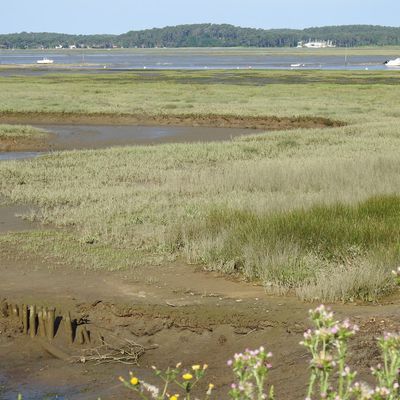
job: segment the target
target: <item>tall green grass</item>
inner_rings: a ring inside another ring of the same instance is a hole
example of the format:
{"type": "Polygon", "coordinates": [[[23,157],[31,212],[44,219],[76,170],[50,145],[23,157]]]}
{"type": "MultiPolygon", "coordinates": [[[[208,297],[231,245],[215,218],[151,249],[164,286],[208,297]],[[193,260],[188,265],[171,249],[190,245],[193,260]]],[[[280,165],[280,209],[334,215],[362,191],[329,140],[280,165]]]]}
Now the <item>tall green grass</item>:
{"type": "Polygon", "coordinates": [[[281,290],[296,289],[303,298],[319,297],[310,289],[316,285],[322,285],[321,279],[328,273],[331,280],[331,289],[323,297],[332,300],[339,298],[345,300],[361,298],[365,300],[373,298],[379,293],[383,294],[393,287],[390,277],[390,271],[400,260],[400,196],[378,196],[354,205],[337,204],[329,206],[314,206],[310,208],[275,214],[258,215],[252,212],[218,208],[209,212],[202,225],[189,225],[184,229],[180,240],[193,262],[201,262],[210,267],[224,272],[240,274],[251,280],[256,279],[262,280],[266,286],[281,290]],[[342,287],[333,284],[341,274],[353,274],[352,287],[342,293],[342,287]],[[371,281],[365,280],[363,276],[366,272],[369,268],[371,281]]]}

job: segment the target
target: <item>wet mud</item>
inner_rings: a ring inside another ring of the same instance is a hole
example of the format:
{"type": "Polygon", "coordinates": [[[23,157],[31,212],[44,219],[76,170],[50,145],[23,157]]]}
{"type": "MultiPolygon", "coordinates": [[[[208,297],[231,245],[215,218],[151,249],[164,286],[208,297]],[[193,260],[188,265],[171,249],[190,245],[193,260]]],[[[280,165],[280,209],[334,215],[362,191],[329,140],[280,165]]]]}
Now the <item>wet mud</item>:
{"type": "Polygon", "coordinates": [[[5,137],[0,137],[0,160],[2,159],[6,159],[6,156],[2,157],[1,156],[4,153],[19,152],[40,152],[49,151],[51,148],[51,141],[54,135],[50,133],[48,136],[38,138],[30,137],[9,138],[5,137]]]}
{"type": "MultiPolygon", "coordinates": [[[[5,382],[4,393],[35,391],[37,397],[52,390],[69,399],[84,399],[99,396],[106,399],[124,398],[128,395],[118,382],[117,376],[126,376],[129,370],[155,384],[151,371],[152,364],[162,368],[182,362],[189,367],[196,363],[206,363],[210,365],[206,381],[216,383],[217,399],[226,399],[233,376],[225,362],[236,352],[264,345],[274,353],[271,379],[275,385],[278,398],[293,400],[305,398],[308,353],[299,345],[303,333],[309,326],[307,310],[314,305],[300,302],[293,298],[270,297],[260,287],[198,270],[192,266],[176,263],[163,266],[139,267],[132,271],[111,272],[78,270],[58,266],[50,260],[40,260],[31,255],[17,254],[9,249],[2,254],[0,270],[0,297],[12,304],[34,304],[38,307],[55,307],[57,315],[63,316],[68,310],[75,321],[83,321],[92,338],[103,337],[115,347],[128,340],[143,346],[144,352],[139,358],[137,366],[118,363],[98,363],[88,357],[88,349],[98,346],[98,342],[69,344],[67,335],[60,330],[52,344],[73,358],[74,362],[63,359],[23,332],[23,327],[16,318],[0,317],[0,349],[2,356],[1,374],[5,382]]],[[[380,361],[375,339],[384,331],[400,329],[397,298],[382,305],[334,305],[339,317],[348,316],[361,326],[361,332],[352,342],[351,365],[359,370],[361,379],[369,379],[368,368],[380,361]]]]}

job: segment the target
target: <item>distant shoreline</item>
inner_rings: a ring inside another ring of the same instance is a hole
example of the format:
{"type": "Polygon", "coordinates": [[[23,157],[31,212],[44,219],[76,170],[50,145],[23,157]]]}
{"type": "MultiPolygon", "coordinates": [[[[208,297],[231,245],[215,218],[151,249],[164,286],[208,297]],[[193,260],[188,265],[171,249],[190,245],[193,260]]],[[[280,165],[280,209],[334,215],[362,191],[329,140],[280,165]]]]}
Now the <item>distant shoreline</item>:
{"type": "Polygon", "coordinates": [[[327,26],[302,29],[266,29],[244,28],[226,24],[193,24],[149,29],[138,31],[131,31],[119,35],[105,34],[83,35],[43,32],[27,32],[4,34],[0,34],[0,49],[25,48],[31,49],[92,48],[104,49],[113,48],[152,48],[175,47],[179,48],[226,47],[260,47],[264,48],[279,47],[296,47],[300,42],[319,41],[327,41],[338,47],[400,45],[400,27],[394,27],[367,25],[355,25],[327,26]]]}

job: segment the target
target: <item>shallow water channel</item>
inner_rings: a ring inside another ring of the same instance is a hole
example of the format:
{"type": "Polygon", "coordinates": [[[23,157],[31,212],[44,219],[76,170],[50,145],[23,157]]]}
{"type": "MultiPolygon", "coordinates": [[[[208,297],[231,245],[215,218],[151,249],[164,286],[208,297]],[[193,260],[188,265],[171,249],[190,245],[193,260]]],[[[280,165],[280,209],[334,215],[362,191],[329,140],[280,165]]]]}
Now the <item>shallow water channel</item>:
{"type": "MultiPolygon", "coordinates": [[[[52,135],[48,142],[50,148],[56,150],[76,150],[105,148],[115,146],[138,145],[153,145],[167,143],[187,143],[221,141],[230,140],[239,136],[252,134],[260,132],[259,130],[242,128],[224,128],[157,126],[117,125],[81,125],[41,124],[39,125],[32,125],[52,133],[52,135]]],[[[0,152],[0,161],[5,160],[19,160],[31,158],[45,154],[44,152],[25,152],[0,152]]]]}
{"type": "Polygon", "coordinates": [[[68,149],[86,149],[103,148],[112,146],[135,145],[143,145],[167,143],[183,143],[204,142],[228,140],[238,136],[255,133],[257,130],[237,128],[184,127],[164,126],[111,125],[60,125],[40,125],[37,126],[55,134],[49,143],[57,148],[68,149]]]}
{"type": "Polygon", "coordinates": [[[37,156],[41,154],[43,154],[39,152],[0,152],[0,161],[3,160],[18,160],[36,157],[37,156]]]}

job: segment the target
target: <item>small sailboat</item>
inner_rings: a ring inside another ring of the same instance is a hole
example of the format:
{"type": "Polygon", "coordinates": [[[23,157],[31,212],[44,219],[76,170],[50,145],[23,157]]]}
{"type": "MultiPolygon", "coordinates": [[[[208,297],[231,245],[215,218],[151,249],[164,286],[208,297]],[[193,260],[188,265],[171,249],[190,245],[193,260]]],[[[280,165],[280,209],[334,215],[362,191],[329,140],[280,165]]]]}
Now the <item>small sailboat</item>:
{"type": "Polygon", "coordinates": [[[397,59],[389,60],[385,61],[384,64],[389,67],[400,67],[400,58],[395,58],[397,59]]]}
{"type": "Polygon", "coordinates": [[[54,60],[50,59],[44,57],[43,59],[39,60],[37,60],[37,64],[53,64],[54,62],[54,60]]]}

